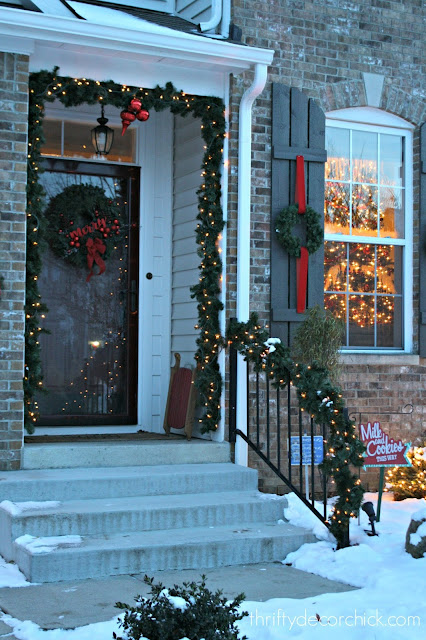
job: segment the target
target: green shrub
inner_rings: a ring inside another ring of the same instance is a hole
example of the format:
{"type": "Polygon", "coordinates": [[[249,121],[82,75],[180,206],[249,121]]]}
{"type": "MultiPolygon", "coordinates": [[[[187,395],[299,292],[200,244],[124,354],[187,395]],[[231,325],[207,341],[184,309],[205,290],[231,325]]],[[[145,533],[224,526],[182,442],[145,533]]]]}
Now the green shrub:
{"type": "Polygon", "coordinates": [[[386,491],[393,491],[393,500],[400,501],[409,498],[426,498],[426,442],[423,447],[413,447],[409,450],[407,455],[412,465],[411,467],[398,467],[390,468],[386,474],[386,491]]]}
{"type": "Polygon", "coordinates": [[[292,356],[295,362],[311,365],[316,361],[321,366],[325,368],[329,371],[330,379],[337,384],[341,371],[339,351],[342,346],[344,333],[344,323],[334,317],[330,311],[326,310],[318,305],[308,309],[305,315],[306,318],[296,332],[294,338],[292,346],[292,356]]]}
{"type": "Polygon", "coordinates": [[[153,578],[145,576],[144,581],[151,586],[151,598],[135,597],[137,606],[133,607],[119,602],[115,604],[119,608],[125,610],[124,617],[118,621],[124,632],[122,638],[113,633],[115,640],[178,640],[182,639],[195,640],[247,640],[246,635],[241,639],[234,623],[249,614],[245,612],[239,612],[238,608],[245,597],[242,592],[233,600],[228,602],[221,591],[212,592],[206,588],[205,576],[201,576],[201,582],[185,583],[181,586],[175,585],[170,589],[165,589],[161,583],[155,584],[153,578]]]}

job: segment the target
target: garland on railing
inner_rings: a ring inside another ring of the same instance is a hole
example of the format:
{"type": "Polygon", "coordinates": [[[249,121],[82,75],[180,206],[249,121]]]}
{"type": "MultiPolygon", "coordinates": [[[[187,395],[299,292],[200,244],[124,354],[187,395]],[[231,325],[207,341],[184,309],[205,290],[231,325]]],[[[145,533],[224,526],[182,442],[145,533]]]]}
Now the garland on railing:
{"type": "Polygon", "coordinates": [[[44,142],[43,129],[44,104],[58,99],[65,107],[77,106],[84,103],[112,105],[120,109],[126,108],[134,97],[139,98],[144,108],[159,111],[169,108],[173,114],[186,116],[190,113],[202,121],[201,134],[204,141],[204,155],[202,169],[202,183],[197,193],[199,204],[198,223],[196,231],[198,254],[201,258],[199,283],[192,288],[192,295],[198,302],[198,327],[200,331],[195,358],[199,366],[197,381],[200,398],[206,409],[205,414],[200,420],[203,431],[216,430],[219,424],[222,381],[217,358],[219,350],[223,343],[220,333],[219,314],[223,307],[220,298],[220,279],[222,267],[219,244],[224,225],[221,204],[221,168],[225,128],[224,103],[220,98],[188,95],[175,89],[171,83],[152,89],[129,87],[112,82],[57,76],[58,67],[51,71],[41,71],[30,75],[28,175],[27,194],[28,198],[26,320],[26,372],[24,381],[26,413],[25,426],[31,432],[37,419],[37,408],[34,404],[34,393],[43,388],[43,383],[38,336],[42,330],[40,322],[42,316],[47,310],[41,301],[37,280],[41,270],[42,217],[44,192],[38,181],[41,146],[44,142]]]}
{"type": "Polygon", "coordinates": [[[232,344],[243,355],[245,360],[253,363],[255,371],[264,371],[274,386],[284,388],[289,382],[295,387],[301,408],[308,413],[318,423],[325,423],[328,428],[327,451],[326,456],[320,467],[325,475],[334,479],[338,496],[330,518],[330,531],[336,538],[339,548],[349,544],[348,535],[349,522],[351,518],[357,517],[362,500],[364,491],[359,479],[352,471],[350,466],[361,467],[363,463],[365,447],[356,435],[355,424],[344,416],[344,403],[340,388],[330,382],[327,370],[315,363],[310,366],[294,363],[289,350],[276,338],[269,338],[267,331],[259,325],[257,315],[253,313],[247,323],[232,321],[228,325],[227,338],[228,344],[232,344]]]}

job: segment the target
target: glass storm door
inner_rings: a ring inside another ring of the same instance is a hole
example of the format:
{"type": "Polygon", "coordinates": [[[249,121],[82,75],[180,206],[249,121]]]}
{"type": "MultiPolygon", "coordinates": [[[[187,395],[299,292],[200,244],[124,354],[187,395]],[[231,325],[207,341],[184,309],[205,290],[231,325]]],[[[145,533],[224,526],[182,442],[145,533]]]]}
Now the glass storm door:
{"type": "Polygon", "coordinates": [[[46,204],[41,224],[46,241],[42,251],[43,265],[38,281],[42,300],[49,309],[42,326],[49,331],[40,335],[41,352],[45,393],[38,394],[39,424],[60,426],[136,424],[137,362],[138,264],[139,168],[45,158],[41,182],[46,193],[46,204]]]}

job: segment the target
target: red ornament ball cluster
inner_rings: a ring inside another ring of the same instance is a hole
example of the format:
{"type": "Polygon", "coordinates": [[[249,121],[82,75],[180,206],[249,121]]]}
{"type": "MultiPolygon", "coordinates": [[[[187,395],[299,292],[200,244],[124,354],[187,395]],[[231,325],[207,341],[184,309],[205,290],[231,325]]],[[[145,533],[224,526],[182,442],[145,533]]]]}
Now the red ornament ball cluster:
{"type": "Polygon", "coordinates": [[[149,112],[145,109],[142,108],[142,102],[137,98],[133,98],[129,104],[128,108],[122,111],[120,115],[122,120],[122,136],[125,133],[129,125],[137,119],[142,122],[148,120],[149,116],[149,112]]]}

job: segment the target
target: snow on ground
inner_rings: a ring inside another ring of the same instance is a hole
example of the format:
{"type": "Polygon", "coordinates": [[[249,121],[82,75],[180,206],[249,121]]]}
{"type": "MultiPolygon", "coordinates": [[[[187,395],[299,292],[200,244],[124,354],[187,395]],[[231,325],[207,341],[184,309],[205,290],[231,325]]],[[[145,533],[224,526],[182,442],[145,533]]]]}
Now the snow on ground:
{"type": "MultiPolygon", "coordinates": [[[[239,623],[241,635],[246,634],[249,640],[281,640],[285,638],[304,640],[332,640],[339,637],[345,640],[423,640],[425,636],[426,616],[426,558],[414,560],[404,549],[406,531],[413,513],[419,521],[426,508],[425,500],[408,499],[401,502],[393,502],[390,494],[385,494],[382,505],[381,522],[376,525],[379,537],[368,537],[363,529],[370,529],[366,515],[362,512],[360,525],[354,521],[351,530],[352,547],[335,552],[328,534],[313,521],[311,512],[292,495],[288,496],[288,506],[284,516],[294,524],[316,530],[319,542],[304,545],[296,552],[290,554],[282,561],[299,569],[359,587],[356,591],[325,594],[298,600],[287,598],[273,599],[266,602],[244,602],[242,608],[250,614],[239,623]]],[[[11,627],[16,638],[20,640],[105,640],[112,637],[113,630],[120,635],[117,619],[70,630],[59,629],[44,631],[31,621],[19,621],[4,614],[3,621],[11,627]]],[[[10,586],[19,586],[18,574],[6,572],[12,565],[0,564],[0,585],[12,580],[10,586]]],[[[365,494],[365,501],[371,500],[376,508],[377,494],[365,494]]]]}
{"type": "Polygon", "coordinates": [[[6,562],[0,555],[0,588],[7,587],[19,587],[30,586],[32,583],[27,582],[25,577],[19,570],[17,566],[13,563],[6,562]]]}
{"type": "Polygon", "coordinates": [[[120,635],[117,616],[114,620],[92,624],[70,630],[59,629],[49,630],[44,630],[34,623],[30,621],[21,621],[4,614],[1,620],[12,628],[14,636],[19,640],[112,640],[113,631],[120,635]]]}
{"type": "MultiPolygon", "coordinates": [[[[351,541],[354,546],[335,552],[333,543],[321,528],[316,533],[321,539],[318,543],[305,544],[297,551],[288,555],[284,561],[296,568],[334,580],[360,587],[359,590],[344,593],[328,594],[302,600],[276,599],[264,603],[246,602],[242,605],[251,615],[240,623],[240,629],[251,640],[280,640],[284,637],[296,637],[301,640],[315,639],[323,640],[340,636],[346,640],[420,640],[425,638],[426,615],[426,558],[416,560],[405,552],[405,534],[412,516],[416,512],[416,519],[420,519],[426,504],[425,500],[408,499],[401,502],[393,502],[391,494],[384,494],[380,523],[375,525],[379,537],[368,537],[364,529],[370,530],[367,516],[361,511],[361,524],[354,520],[351,529],[351,541]]],[[[313,529],[312,513],[291,494],[285,516],[293,524],[313,529]]],[[[376,509],[377,494],[365,494],[365,501],[372,501],[376,509]]]]}

